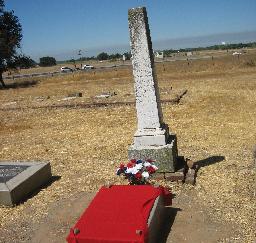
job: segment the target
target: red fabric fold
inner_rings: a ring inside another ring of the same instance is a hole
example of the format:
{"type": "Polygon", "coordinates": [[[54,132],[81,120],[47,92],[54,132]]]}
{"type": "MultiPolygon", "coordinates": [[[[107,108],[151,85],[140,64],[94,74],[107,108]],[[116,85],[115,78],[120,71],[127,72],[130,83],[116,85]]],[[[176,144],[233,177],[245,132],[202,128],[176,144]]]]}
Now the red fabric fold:
{"type": "Polygon", "coordinates": [[[171,195],[162,187],[154,187],[150,185],[142,185],[126,186],[116,185],[109,188],[105,187],[101,188],[76,224],[74,228],[79,229],[79,233],[75,235],[72,229],[66,240],[70,243],[95,243],[99,242],[104,243],[138,243],[147,242],[148,230],[147,221],[155,200],[158,196],[162,195],[166,198],[171,195]]]}

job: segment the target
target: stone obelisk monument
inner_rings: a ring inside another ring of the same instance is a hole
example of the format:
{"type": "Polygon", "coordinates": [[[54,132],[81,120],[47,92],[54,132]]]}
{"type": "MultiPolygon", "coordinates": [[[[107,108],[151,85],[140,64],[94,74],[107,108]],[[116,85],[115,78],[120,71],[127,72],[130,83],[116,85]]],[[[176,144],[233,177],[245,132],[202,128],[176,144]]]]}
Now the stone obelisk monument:
{"type": "Polygon", "coordinates": [[[135,83],[136,109],[137,111],[137,130],[134,135],[134,143],[129,147],[128,154],[129,159],[151,159],[155,160],[160,172],[174,172],[175,170],[178,153],[176,136],[173,134],[170,135],[168,125],[164,123],[160,101],[159,90],[154,65],[154,59],[146,9],[145,7],[129,9],[128,16],[130,35],[130,41],[132,57],[133,72],[135,83]]]}

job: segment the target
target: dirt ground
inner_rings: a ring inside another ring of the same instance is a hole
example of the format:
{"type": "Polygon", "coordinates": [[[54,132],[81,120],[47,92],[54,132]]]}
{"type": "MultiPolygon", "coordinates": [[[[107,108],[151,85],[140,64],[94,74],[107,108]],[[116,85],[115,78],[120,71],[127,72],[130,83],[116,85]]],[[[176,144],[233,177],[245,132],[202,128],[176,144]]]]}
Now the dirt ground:
{"type": "MultiPolygon", "coordinates": [[[[236,232],[234,226],[230,225],[226,226],[225,224],[212,221],[205,208],[201,207],[196,201],[192,191],[185,191],[173,200],[173,205],[166,210],[166,219],[164,224],[160,233],[161,236],[158,243],[199,242],[205,242],[210,243],[217,242],[226,237],[231,237],[236,232]]],[[[15,222],[29,228],[23,236],[22,241],[36,243],[46,243],[44,242],[60,243],[65,242],[65,238],[69,234],[70,226],[75,224],[75,223],[94,197],[95,193],[86,193],[85,192],[75,194],[71,198],[53,203],[47,217],[44,217],[41,221],[31,225],[26,224],[23,220],[15,222]]],[[[2,242],[17,242],[15,235],[10,234],[8,238],[2,242]]],[[[12,232],[12,228],[7,231],[0,232],[7,235],[7,232],[12,232]]],[[[29,208],[26,213],[30,213],[29,208]]]]}
{"type": "MultiPolygon", "coordinates": [[[[134,105],[126,105],[125,102],[134,101],[132,70],[128,67],[104,72],[76,73],[58,77],[14,81],[16,85],[8,81],[11,88],[0,91],[0,160],[46,160],[51,162],[53,179],[50,183],[23,202],[13,208],[0,207],[0,242],[63,242],[69,230],[97,191],[105,183],[125,184],[123,180],[115,175],[116,166],[127,160],[127,150],[133,139],[133,135],[136,128],[136,113],[134,105]],[[124,104],[92,107],[85,104],[124,102],[124,104]],[[82,92],[84,96],[69,100],[65,99],[69,93],[82,92]],[[103,92],[117,92],[111,98],[94,98],[103,92]],[[45,241],[46,235],[53,240],[45,241]]],[[[186,89],[187,93],[177,105],[167,103],[163,105],[164,120],[177,135],[179,154],[198,162],[200,166],[196,186],[192,186],[162,181],[161,185],[168,185],[176,196],[163,237],[168,242],[255,242],[255,167],[253,157],[253,149],[256,143],[256,77],[255,52],[249,52],[240,57],[227,56],[212,60],[181,61],[158,64],[157,69],[161,99],[172,99],[186,89]]]]}

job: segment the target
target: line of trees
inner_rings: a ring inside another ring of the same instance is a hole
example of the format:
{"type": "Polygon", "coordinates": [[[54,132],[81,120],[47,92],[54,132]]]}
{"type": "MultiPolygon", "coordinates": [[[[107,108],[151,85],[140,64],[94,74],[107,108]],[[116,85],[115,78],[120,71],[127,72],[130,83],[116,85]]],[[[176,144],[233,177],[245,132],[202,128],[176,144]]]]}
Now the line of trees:
{"type": "Polygon", "coordinates": [[[110,55],[104,52],[101,53],[97,55],[97,60],[101,61],[102,60],[110,60],[117,59],[121,59],[123,55],[119,53],[114,54],[110,54],[110,55]]]}
{"type": "Polygon", "coordinates": [[[65,61],[65,62],[74,63],[77,61],[81,62],[81,61],[98,60],[100,61],[105,60],[115,60],[122,59],[124,54],[126,60],[130,60],[131,56],[131,54],[132,53],[128,52],[122,54],[118,53],[113,54],[109,54],[105,52],[101,52],[95,57],[96,56],[86,57],[81,57],[77,59],[70,59],[65,61]]]}
{"type": "MultiPolygon", "coordinates": [[[[205,47],[189,48],[171,49],[167,49],[163,50],[165,56],[168,56],[175,53],[180,52],[191,52],[207,50],[228,50],[233,49],[252,48],[256,48],[256,42],[252,42],[248,43],[240,43],[234,44],[216,45],[205,47]]],[[[96,56],[88,57],[82,57],[78,59],[73,59],[65,61],[68,62],[82,61],[95,60],[100,60],[98,61],[107,60],[112,60],[121,59],[124,54],[126,58],[126,60],[130,60],[131,56],[131,52],[127,52],[123,54],[118,53],[114,54],[109,54],[105,52],[101,52],[95,57],[96,56]]]]}
{"type": "Polygon", "coordinates": [[[129,52],[127,52],[123,54],[118,53],[114,54],[110,54],[110,55],[104,52],[103,52],[99,54],[98,54],[96,59],[100,61],[103,60],[110,60],[121,59],[123,56],[124,55],[127,61],[128,60],[131,58],[131,53],[129,52]]]}
{"type": "Polygon", "coordinates": [[[46,56],[48,57],[43,57],[38,60],[40,60],[39,65],[40,66],[45,67],[49,66],[53,66],[56,65],[56,59],[53,57],[46,56]]]}
{"type": "MultiPolygon", "coordinates": [[[[6,86],[3,80],[2,74],[9,69],[22,68],[28,68],[36,66],[36,62],[29,57],[23,54],[19,54],[18,51],[20,48],[22,37],[22,27],[17,16],[14,15],[14,11],[5,11],[5,5],[4,0],[0,0],[0,82],[3,87],[7,87],[6,86]]],[[[256,42],[249,43],[228,44],[222,45],[215,45],[207,47],[189,48],[174,50],[175,49],[164,50],[164,54],[167,56],[173,53],[182,52],[187,52],[207,50],[227,50],[231,49],[252,48],[256,48],[256,42]]],[[[100,61],[105,60],[110,60],[121,59],[124,54],[128,61],[131,57],[131,53],[127,52],[123,54],[115,53],[117,54],[109,54],[105,52],[97,54],[97,57],[84,57],[77,59],[77,61],[98,60],[100,61]]],[[[47,56],[49,57],[41,57],[39,64],[41,66],[51,66],[56,65],[56,58],[47,56]]],[[[76,60],[72,59],[71,61],[75,63],[76,60]]]]}
{"type": "Polygon", "coordinates": [[[17,16],[15,16],[13,11],[5,11],[4,6],[5,8],[4,0],[0,0],[0,82],[4,88],[5,87],[6,87],[2,77],[3,72],[7,70],[9,68],[15,68],[15,66],[19,57],[19,55],[17,55],[17,49],[20,48],[20,44],[22,37],[22,28],[17,16]]]}
{"type": "Polygon", "coordinates": [[[182,52],[191,52],[207,50],[227,50],[234,49],[251,48],[256,48],[256,42],[249,42],[251,43],[246,43],[228,44],[216,45],[205,47],[190,48],[176,49],[170,49],[164,50],[164,54],[167,56],[173,54],[173,53],[182,52]]]}
{"type": "MultiPolygon", "coordinates": [[[[0,81],[1,85],[5,88],[6,86],[3,80],[3,72],[11,69],[22,68],[28,68],[36,66],[36,62],[29,57],[23,54],[20,54],[19,52],[21,45],[21,41],[23,36],[22,33],[22,27],[17,16],[14,15],[14,11],[5,11],[5,4],[4,0],[0,0],[0,81]]],[[[39,64],[43,66],[47,66],[56,65],[56,61],[55,58],[49,57],[40,58],[40,62],[39,64]]]]}
{"type": "Polygon", "coordinates": [[[38,64],[32,59],[30,57],[23,54],[22,54],[20,55],[19,55],[17,59],[15,61],[15,67],[18,67],[24,69],[34,67],[38,64]]]}

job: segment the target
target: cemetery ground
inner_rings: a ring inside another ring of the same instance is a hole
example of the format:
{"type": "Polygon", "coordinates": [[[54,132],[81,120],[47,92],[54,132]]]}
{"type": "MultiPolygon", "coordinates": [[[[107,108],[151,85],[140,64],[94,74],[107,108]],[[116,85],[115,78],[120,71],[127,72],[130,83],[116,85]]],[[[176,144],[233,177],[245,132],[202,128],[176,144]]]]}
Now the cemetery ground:
{"type": "MultiPolygon", "coordinates": [[[[107,183],[127,183],[115,175],[115,170],[121,162],[127,162],[127,149],[133,141],[133,135],[136,128],[136,108],[131,102],[135,101],[133,87],[132,67],[125,67],[100,72],[76,73],[48,78],[21,79],[14,82],[32,84],[24,88],[18,87],[0,91],[0,160],[39,160],[51,162],[53,178],[44,188],[33,193],[27,200],[12,208],[0,207],[0,242],[63,242],[69,231],[100,187],[107,183]],[[83,97],[65,98],[75,92],[81,92],[83,97]],[[113,95],[108,98],[95,97],[108,92],[113,95]]],[[[256,53],[252,51],[238,57],[229,55],[214,59],[186,61],[159,63],[156,66],[160,90],[161,100],[173,99],[185,90],[186,94],[177,104],[167,103],[162,104],[164,120],[177,135],[179,154],[196,161],[200,165],[195,186],[174,182],[157,181],[156,183],[169,186],[174,194],[172,216],[167,223],[163,238],[167,242],[253,242],[255,238],[255,164],[253,158],[253,148],[256,143],[256,53]]],[[[14,81],[8,79],[7,85],[14,81]]]]}

